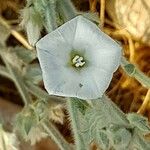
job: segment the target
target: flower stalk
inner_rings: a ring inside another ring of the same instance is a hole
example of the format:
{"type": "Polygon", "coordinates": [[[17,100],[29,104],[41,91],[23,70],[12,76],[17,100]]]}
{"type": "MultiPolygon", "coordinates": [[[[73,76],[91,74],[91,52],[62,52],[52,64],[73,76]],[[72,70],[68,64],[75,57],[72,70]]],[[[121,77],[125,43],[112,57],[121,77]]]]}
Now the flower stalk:
{"type": "Polygon", "coordinates": [[[128,62],[125,57],[123,57],[121,63],[122,68],[123,68],[128,75],[135,78],[137,80],[144,86],[148,88],[150,88],[150,78],[148,77],[142,72],[134,65],[128,62]]]}
{"type": "Polygon", "coordinates": [[[79,122],[80,121],[77,114],[78,114],[79,108],[81,106],[77,105],[76,101],[80,101],[79,100],[78,98],[70,98],[67,100],[67,104],[70,120],[71,120],[71,124],[75,140],[75,142],[76,150],[86,150],[85,148],[86,146],[84,144],[84,140],[80,133],[80,129],[79,122]]]}
{"type": "Polygon", "coordinates": [[[53,124],[49,122],[46,122],[41,124],[43,128],[47,133],[50,137],[51,138],[52,138],[61,150],[73,150],[73,148],[70,144],[69,145],[59,132],[53,124]]]}

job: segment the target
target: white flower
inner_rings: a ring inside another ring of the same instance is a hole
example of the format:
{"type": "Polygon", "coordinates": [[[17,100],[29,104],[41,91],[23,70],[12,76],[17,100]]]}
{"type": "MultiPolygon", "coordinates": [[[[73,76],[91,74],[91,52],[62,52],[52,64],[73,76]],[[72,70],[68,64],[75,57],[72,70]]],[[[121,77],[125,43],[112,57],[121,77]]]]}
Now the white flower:
{"type": "Polygon", "coordinates": [[[108,87],[112,78],[113,73],[118,67],[120,63],[121,55],[121,47],[113,40],[105,34],[93,23],[81,16],[78,16],[71,20],[66,23],[44,37],[36,44],[38,55],[43,74],[43,78],[46,89],[50,95],[56,95],[70,97],[76,97],[82,99],[95,99],[101,97],[105,91],[108,87]]]}

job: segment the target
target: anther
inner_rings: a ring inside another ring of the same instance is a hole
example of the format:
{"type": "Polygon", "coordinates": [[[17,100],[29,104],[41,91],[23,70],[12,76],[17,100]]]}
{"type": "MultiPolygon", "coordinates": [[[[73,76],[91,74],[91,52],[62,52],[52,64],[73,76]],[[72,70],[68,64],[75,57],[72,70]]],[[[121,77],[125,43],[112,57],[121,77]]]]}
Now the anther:
{"type": "Polygon", "coordinates": [[[79,56],[80,55],[76,55],[72,60],[74,66],[78,68],[78,67],[82,67],[85,63],[84,58],[79,56]]]}

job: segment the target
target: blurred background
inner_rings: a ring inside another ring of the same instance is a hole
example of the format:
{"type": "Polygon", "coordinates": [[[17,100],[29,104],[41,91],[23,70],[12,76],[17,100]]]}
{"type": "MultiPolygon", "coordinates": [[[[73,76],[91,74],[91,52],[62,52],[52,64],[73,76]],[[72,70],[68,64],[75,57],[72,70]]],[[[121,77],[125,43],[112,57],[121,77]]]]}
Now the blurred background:
{"type": "MultiPolygon", "coordinates": [[[[1,45],[5,45],[5,48],[8,49],[3,58],[0,58],[0,118],[2,123],[7,131],[12,131],[12,127],[13,121],[17,113],[21,111],[23,107],[23,98],[20,93],[21,91],[16,84],[16,77],[19,81],[23,78],[26,82],[27,93],[31,93],[31,99],[35,100],[35,94],[32,85],[34,85],[44,91],[40,69],[36,57],[36,52],[28,42],[25,28],[21,25],[22,19],[22,10],[26,5],[26,0],[0,0],[0,41],[1,45]],[[12,64],[12,67],[19,68],[20,74],[13,72],[11,67],[5,62],[5,60],[12,64]],[[8,69],[8,72],[5,72],[5,65],[8,69]],[[10,76],[15,76],[12,80],[10,76]]],[[[91,20],[98,24],[99,20],[102,20],[101,24],[104,32],[123,45],[123,54],[130,62],[134,64],[145,74],[150,77],[150,0],[71,0],[79,13],[86,13],[91,20]],[[103,15],[100,15],[103,7],[103,15]]],[[[149,90],[134,79],[130,77],[120,68],[115,73],[112,81],[107,91],[108,96],[119,106],[124,113],[133,112],[137,112],[143,114],[150,120],[150,102],[145,105],[143,110],[143,102],[150,100],[150,90],[149,90]]],[[[54,123],[68,141],[73,142],[70,132],[66,112],[63,107],[55,108],[54,118],[51,117],[54,123]],[[63,124],[61,123],[63,119],[63,124]]],[[[29,143],[23,141],[21,144],[21,149],[42,150],[58,150],[57,146],[49,139],[45,138],[32,147],[29,143]]],[[[46,31],[42,31],[42,36],[46,34],[46,31]]]]}

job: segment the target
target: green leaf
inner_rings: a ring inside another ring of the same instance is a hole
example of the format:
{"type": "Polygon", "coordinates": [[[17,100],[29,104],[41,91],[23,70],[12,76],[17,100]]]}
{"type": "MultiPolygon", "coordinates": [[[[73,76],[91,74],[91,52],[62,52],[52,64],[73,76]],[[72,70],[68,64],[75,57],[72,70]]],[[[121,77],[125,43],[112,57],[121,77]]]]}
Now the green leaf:
{"type": "Polygon", "coordinates": [[[37,100],[34,105],[33,107],[35,108],[34,111],[37,116],[38,121],[40,121],[45,118],[49,118],[49,111],[50,111],[48,107],[48,103],[45,101],[37,100]]]}
{"type": "Polygon", "coordinates": [[[99,13],[94,12],[96,13],[88,12],[86,13],[81,13],[84,17],[98,24],[99,24],[100,20],[98,14],[99,13]]]}
{"type": "Polygon", "coordinates": [[[124,128],[117,128],[114,130],[110,130],[109,133],[110,138],[112,141],[113,146],[116,150],[127,149],[128,146],[131,140],[131,135],[130,131],[124,128]]]}
{"type": "Polygon", "coordinates": [[[77,14],[77,12],[72,2],[70,1],[72,0],[58,0],[57,3],[58,3],[57,6],[59,8],[57,8],[64,21],[67,21],[74,18],[77,14]]]}
{"type": "Polygon", "coordinates": [[[74,104],[77,108],[82,114],[85,114],[86,109],[89,107],[89,104],[84,100],[73,98],[72,99],[74,104]]]}
{"type": "Polygon", "coordinates": [[[17,47],[11,49],[11,52],[14,52],[17,56],[18,58],[22,60],[25,64],[29,64],[30,63],[35,59],[36,59],[36,52],[35,51],[27,50],[26,48],[20,47],[17,46],[17,47]]]}
{"type": "Polygon", "coordinates": [[[35,84],[38,84],[41,80],[42,82],[42,74],[39,64],[30,64],[32,65],[28,65],[25,69],[24,77],[29,81],[30,81],[35,84]]]}
{"type": "Polygon", "coordinates": [[[28,135],[31,129],[34,125],[34,118],[31,116],[26,116],[24,119],[23,123],[24,127],[24,128],[26,135],[28,135]]]}
{"type": "Polygon", "coordinates": [[[20,133],[22,137],[26,139],[26,138],[28,135],[31,129],[36,126],[38,122],[37,117],[34,113],[35,112],[31,111],[30,107],[25,107],[27,108],[23,109],[23,111],[16,116],[15,124],[14,128],[15,126],[15,130],[16,130],[20,133]]]}
{"type": "Polygon", "coordinates": [[[39,13],[42,19],[42,24],[45,28],[48,33],[52,31],[57,28],[58,11],[56,9],[56,4],[57,0],[48,0],[50,1],[44,0],[35,0],[34,5],[35,10],[39,13]]]}
{"type": "Polygon", "coordinates": [[[36,42],[37,42],[41,35],[41,32],[43,25],[42,26],[43,21],[41,16],[39,12],[36,10],[34,5],[33,2],[29,1],[27,1],[27,5],[26,6],[22,11],[22,17],[23,19],[21,24],[24,26],[27,33],[28,40],[31,45],[34,46],[36,42]]]}
{"type": "Polygon", "coordinates": [[[93,108],[90,108],[86,111],[85,118],[87,120],[90,127],[88,128],[92,128],[99,127],[97,128],[101,129],[105,127],[108,127],[109,125],[114,124],[121,126],[128,126],[129,124],[128,120],[126,119],[126,115],[113,103],[110,99],[105,96],[103,98],[95,100],[93,100],[95,103],[93,108]]]}
{"type": "Polygon", "coordinates": [[[3,45],[5,45],[5,43],[10,34],[10,32],[7,28],[0,24],[0,32],[1,36],[0,39],[0,43],[3,45]]]}
{"type": "Polygon", "coordinates": [[[135,129],[133,133],[132,139],[130,143],[130,148],[129,146],[130,149],[143,150],[150,150],[150,141],[149,141],[144,138],[145,137],[140,134],[139,133],[136,129],[135,129]]]}
{"type": "Polygon", "coordinates": [[[133,126],[138,128],[141,132],[146,134],[150,133],[150,127],[148,123],[148,119],[138,114],[134,113],[129,113],[131,114],[127,114],[127,118],[129,121],[132,126],[133,124],[133,126]]]}
{"type": "Polygon", "coordinates": [[[150,142],[145,140],[144,137],[140,136],[136,136],[137,149],[138,147],[139,149],[140,150],[150,150],[150,142]]]}
{"type": "Polygon", "coordinates": [[[102,148],[104,150],[108,150],[110,147],[109,139],[106,131],[104,130],[98,130],[96,133],[96,139],[95,139],[97,144],[99,144],[100,148],[102,148]]]}
{"type": "Polygon", "coordinates": [[[130,75],[132,76],[133,73],[134,75],[135,70],[135,66],[132,64],[128,64],[124,66],[125,71],[130,75]]]}
{"type": "Polygon", "coordinates": [[[50,0],[47,4],[44,11],[45,13],[44,21],[45,19],[44,24],[44,25],[48,33],[52,31],[57,28],[57,15],[56,11],[57,13],[56,8],[56,0],[50,0]]]}
{"type": "MultiPolygon", "coordinates": [[[[95,100],[92,100],[92,103],[93,107],[88,107],[85,111],[84,120],[86,123],[86,125],[84,129],[86,134],[82,137],[86,138],[86,142],[87,140],[89,144],[93,139],[98,143],[96,144],[100,144],[100,147],[107,150],[110,145],[109,145],[110,143],[109,138],[111,138],[107,136],[106,130],[112,126],[112,125],[117,129],[113,131],[115,131],[122,127],[130,127],[128,120],[126,119],[126,115],[108,98],[105,95],[103,98],[95,100]]],[[[130,134],[125,128],[125,131],[131,136],[127,136],[127,140],[126,138],[120,140],[126,140],[126,141],[131,138],[128,138],[132,136],[130,134]]],[[[126,143],[128,143],[127,141],[126,143]]]]}
{"type": "Polygon", "coordinates": [[[14,125],[14,129],[17,131],[18,131],[19,134],[23,137],[27,136],[26,135],[23,127],[23,120],[24,116],[23,118],[22,113],[20,113],[16,115],[16,117],[14,125]]]}

